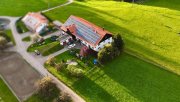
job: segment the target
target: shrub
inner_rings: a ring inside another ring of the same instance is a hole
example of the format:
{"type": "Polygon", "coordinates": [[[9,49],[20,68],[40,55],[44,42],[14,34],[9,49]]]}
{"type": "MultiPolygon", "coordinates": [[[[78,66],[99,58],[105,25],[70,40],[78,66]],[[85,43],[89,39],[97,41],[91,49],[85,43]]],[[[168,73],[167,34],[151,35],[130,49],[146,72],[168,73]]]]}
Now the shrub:
{"type": "Polygon", "coordinates": [[[57,71],[61,71],[62,69],[66,68],[66,63],[62,62],[61,62],[57,64],[56,63],[55,67],[57,71]]]}
{"type": "Polygon", "coordinates": [[[67,70],[69,74],[70,72],[70,75],[77,77],[82,77],[84,75],[84,71],[76,66],[72,65],[68,65],[67,70]]]}
{"type": "Polygon", "coordinates": [[[115,46],[118,50],[122,51],[124,47],[124,43],[122,38],[120,34],[117,34],[113,36],[113,40],[114,40],[112,44],[114,48],[115,46]]]}
{"type": "Polygon", "coordinates": [[[63,92],[62,94],[61,92],[61,96],[60,96],[53,102],[72,102],[72,100],[69,94],[63,92]]]}
{"type": "Polygon", "coordinates": [[[48,58],[48,61],[47,59],[46,64],[50,65],[51,66],[55,66],[55,59],[56,61],[55,57],[50,57],[52,58],[48,58]]]}
{"type": "Polygon", "coordinates": [[[38,81],[36,85],[37,85],[37,94],[42,98],[47,99],[51,99],[57,97],[59,95],[59,91],[55,84],[53,83],[51,78],[49,77],[46,77],[42,78],[42,79],[38,81]]]}

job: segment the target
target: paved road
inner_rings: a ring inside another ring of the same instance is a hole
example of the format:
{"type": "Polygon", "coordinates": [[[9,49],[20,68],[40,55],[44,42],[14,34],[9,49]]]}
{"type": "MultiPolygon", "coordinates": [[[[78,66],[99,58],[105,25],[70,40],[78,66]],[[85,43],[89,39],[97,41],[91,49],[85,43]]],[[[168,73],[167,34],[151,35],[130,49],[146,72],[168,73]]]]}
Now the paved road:
{"type": "Polygon", "coordinates": [[[68,0],[68,2],[64,4],[51,8],[50,8],[46,10],[40,11],[43,13],[53,10],[57,8],[59,8],[70,4],[73,3],[73,0],[68,0]]]}
{"type": "MultiPolygon", "coordinates": [[[[65,92],[66,92],[71,95],[72,98],[74,102],[84,102],[86,101],[79,96],[73,91],[63,83],[60,81],[50,73],[48,72],[46,68],[44,68],[43,64],[42,64],[46,58],[40,59],[43,60],[39,62],[36,57],[32,56],[33,55],[29,53],[28,54],[26,50],[28,46],[28,44],[27,44],[22,41],[22,37],[17,31],[15,24],[16,22],[19,18],[20,17],[14,17],[0,16],[0,19],[5,19],[10,21],[10,24],[9,25],[12,31],[13,35],[15,39],[16,45],[17,46],[13,47],[13,50],[15,50],[33,67],[43,76],[47,76],[47,75],[51,77],[56,84],[58,88],[65,92]]],[[[60,5],[56,7],[51,8],[47,10],[41,11],[43,12],[47,12],[60,7],[65,6],[72,3],[74,1],[72,0],[68,0],[68,2],[64,4],[60,5]]],[[[55,53],[49,56],[55,56],[67,50],[66,48],[62,50],[55,53]]],[[[28,33],[27,33],[26,36],[30,34],[28,33]]]]}

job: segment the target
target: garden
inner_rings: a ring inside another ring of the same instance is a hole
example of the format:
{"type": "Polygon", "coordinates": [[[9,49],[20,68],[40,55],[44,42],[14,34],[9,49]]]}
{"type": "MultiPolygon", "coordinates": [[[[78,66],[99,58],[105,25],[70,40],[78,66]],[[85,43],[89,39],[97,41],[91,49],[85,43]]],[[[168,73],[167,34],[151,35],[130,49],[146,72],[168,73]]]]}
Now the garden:
{"type": "Polygon", "coordinates": [[[78,66],[76,68],[82,69],[84,73],[78,76],[71,74],[68,67],[60,64],[60,69],[57,69],[58,66],[53,66],[46,63],[45,66],[50,72],[72,89],[76,92],[88,102],[114,102],[118,101],[125,102],[129,101],[130,102],[138,102],[142,101],[149,102],[155,102],[159,101],[164,102],[170,102],[168,101],[178,102],[180,93],[180,78],[176,75],[162,69],[158,67],[143,61],[125,53],[122,54],[118,57],[113,60],[102,66],[96,66],[89,63],[94,62],[90,59],[88,60],[89,64],[87,65],[87,61],[82,61],[76,58],[76,56],[71,54],[69,50],[55,57],[55,61],[57,65],[61,63],[70,59],[78,62],[78,66]]]}
{"type": "Polygon", "coordinates": [[[58,51],[64,48],[62,47],[64,46],[61,46],[59,41],[54,41],[50,38],[48,38],[43,41],[39,43],[40,42],[37,42],[29,46],[27,50],[29,52],[35,52],[33,51],[37,50],[44,56],[46,56],[53,53],[58,51]]]}

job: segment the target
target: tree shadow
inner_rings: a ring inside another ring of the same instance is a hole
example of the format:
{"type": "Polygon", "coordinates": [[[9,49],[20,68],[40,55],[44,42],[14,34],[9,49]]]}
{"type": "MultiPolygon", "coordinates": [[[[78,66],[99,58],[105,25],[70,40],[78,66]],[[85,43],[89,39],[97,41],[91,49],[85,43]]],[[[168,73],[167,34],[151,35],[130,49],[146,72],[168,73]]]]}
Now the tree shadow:
{"type": "Polygon", "coordinates": [[[178,10],[179,12],[180,8],[180,5],[179,7],[180,1],[179,0],[175,0],[171,1],[167,0],[142,0],[139,2],[137,2],[138,4],[143,5],[152,6],[166,8],[174,10],[178,10]]]}
{"type": "MultiPolygon", "coordinates": [[[[129,45],[133,46],[131,45],[137,46],[138,51],[144,51],[141,54],[144,52],[149,52],[145,54],[149,57],[151,57],[153,55],[156,59],[160,59],[162,61],[160,62],[164,62],[168,65],[172,65],[177,67],[180,66],[180,64],[177,62],[164,56],[157,54],[155,50],[151,50],[147,48],[143,48],[147,46],[140,46],[140,44],[136,44],[133,40],[134,39],[138,39],[142,41],[141,43],[152,44],[151,40],[147,39],[146,39],[142,37],[136,36],[139,35],[125,28],[115,24],[111,22],[104,19],[103,18],[99,13],[101,13],[105,15],[112,16],[114,16],[106,12],[99,10],[95,8],[89,7],[76,2],[73,3],[68,6],[64,7],[63,9],[57,10],[51,12],[51,15],[56,15],[58,14],[57,18],[54,19],[61,19],[64,23],[70,15],[73,15],[81,17],[95,24],[108,30],[114,34],[118,34],[117,33],[121,34],[125,41],[125,45],[127,43],[129,49],[129,45]],[[168,63],[171,62],[172,62],[172,64],[168,63]],[[81,12],[78,11],[81,10],[81,12]],[[58,13],[61,12],[61,14],[58,13]],[[97,23],[100,22],[102,23],[97,23]],[[127,36],[128,34],[128,38],[127,36]]],[[[119,18],[119,23],[124,22],[128,21],[127,20],[123,19],[124,18],[119,18]]],[[[154,46],[161,47],[161,46],[156,45],[152,45],[154,46]]],[[[54,16],[51,17],[54,18],[54,16]]],[[[115,18],[117,18],[116,16],[115,18]]],[[[48,16],[48,13],[47,14],[48,16]]]]}
{"type": "Polygon", "coordinates": [[[114,60],[112,62],[105,65],[104,69],[103,69],[105,73],[115,81],[127,88],[129,91],[130,89],[131,94],[135,96],[139,99],[145,102],[178,102],[180,99],[179,97],[180,93],[180,85],[179,87],[180,81],[180,77],[177,75],[153,65],[136,58],[130,55],[124,53],[121,56],[114,60]]]}
{"type": "Polygon", "coordinates": [[[83,78],[79,80],[74,83],[73,83],[72,87],[78,92],[76,93],[80,93],[85,98],[87,102],[91,101],[92,102],[118,102],[115,97],[114,97],[101,87],[93,81],[91,80],[87,77],[83,77],[83,78]]]}

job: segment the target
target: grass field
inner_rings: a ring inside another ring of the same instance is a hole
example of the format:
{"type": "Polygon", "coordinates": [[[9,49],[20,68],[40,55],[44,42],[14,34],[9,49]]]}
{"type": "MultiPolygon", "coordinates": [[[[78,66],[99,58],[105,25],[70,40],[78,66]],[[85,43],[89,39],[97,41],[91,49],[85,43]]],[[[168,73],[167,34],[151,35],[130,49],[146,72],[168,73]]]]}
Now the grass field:
{"type": "MultiPolygon", "coordinates": [[[[177,9],[169,9],[168,10],[168,5],[173,7],[172,3],[165,2],[164,4],[167,8],[157,7],[142,5],[133,4],[121,2],[111,1],[97,1],[93,0],[95,1],[77,2],[77,1],[72,4],[65,7],[59,8],[52,11],[46,13],[46,15],[53,19],[57,19],[63,22],[71,15],[74,15],[82,17],[106,29],[115,34],[119,33],[123,36],[126,45],[126,49],[133,51],[134,53],[138,55],[154,61],[163,66],[168,70],[180,75],[180,46],[179,48],[180,42],[180,21],[180,15],[179,6],[173,6],[177,9]]],[[[149,4],[156,3],[155,0],[151,2],[145,2],[145,4],[149,4]]],[[[179,0],[175,0],[178,5],[180,2],[179,0]]],[[[161,0],[166,1],[168,0],[161,0]]]]}
{"type": "Polygon", "coordinates": [[[47,56],[48,55],[56,52],[62,49],[64,47],[60,45],[59,41],[51,41],[50,37],[49,39],[48,37],[46,40],[45,38],[45,43],[41,45],[38,44],[40,43],[36,43],[29,46],[27,50],[29,52],[35,52],[33,51],[38,50],[43,56],[47,56]]]}
{"type": "Polygon", "coordinates": [[[61,4],[67,2],[67,0],[0,0],[0,15],[7,16],[22,16],[28,12],[37,11],[43,10],[49,8],[49,7],[53,7],[61,4]]]}
{"type": "Polygon", "coordinates": [[[18,100],[16,98],[9,89],[0,77],[0,102],[18,102],[18,100]]]}
{"type": "MultiPolygon", "coordinates": [[[[81,64],[82,68],[87,71],[86,72],[85,77],[84,77],[80,79],[73,78],[67,74],[62,70],[63,71],[59,72],[58,73],[56,69],[52,67],[48,67],[48,70],[65,83],[69,86],[80,95],[88,102],[178,102],[180,99],[180,85],[179,87],[180,81],[180,77],[170,72],[164,70],[151,64],[145,62],[141,60],[129,55],[124,53],[119,57],[103,67],[93,69],[93,70],[85,65],[81,64]],[[92,70],[89,72],[87,70],[92,70]]],[[[64,53],[56,57],[58,61],[70,59],[74,58],[67,52],[64,53]]]]}
{"type": "Polygon", "coordinates": [[[180,5],[179,7],[180,1],[178,0],[172,0],[174,1],[168,0],[148,0],[145,2],[141,4],[143,4],[151,6],[154,6],[166,8],[177,10],[180,10],[180,5]]]}

